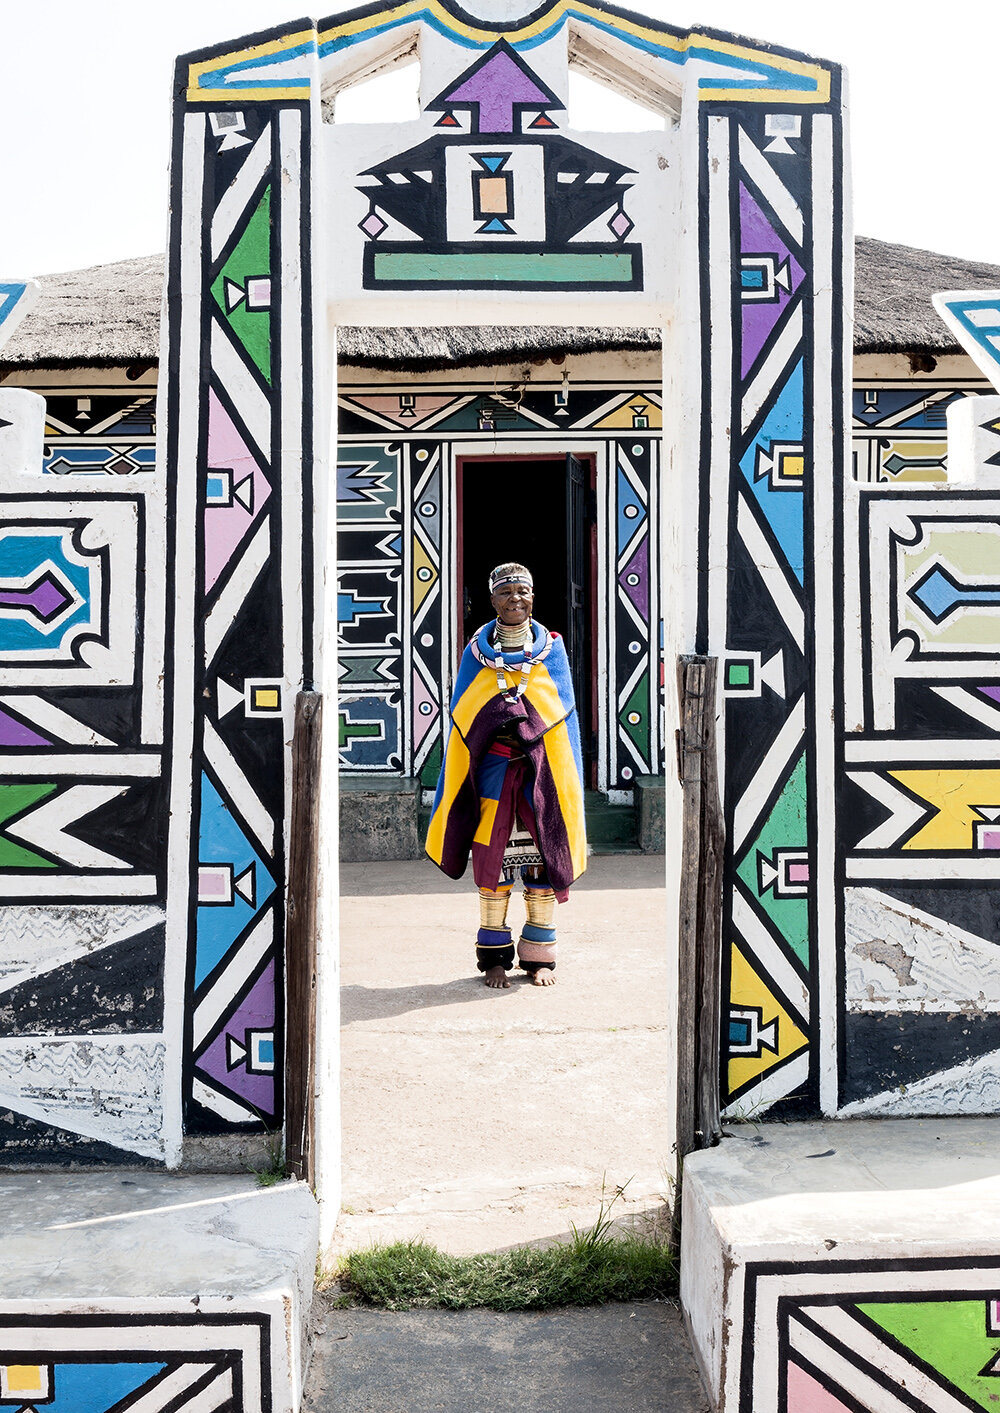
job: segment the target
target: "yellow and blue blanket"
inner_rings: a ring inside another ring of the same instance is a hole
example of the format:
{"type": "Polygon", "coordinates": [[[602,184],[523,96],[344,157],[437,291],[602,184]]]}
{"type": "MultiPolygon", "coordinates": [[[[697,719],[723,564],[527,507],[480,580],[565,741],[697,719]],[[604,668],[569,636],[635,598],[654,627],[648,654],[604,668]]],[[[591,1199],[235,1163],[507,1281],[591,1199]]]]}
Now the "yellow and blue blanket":
{"type": "MultiPolygon", "coordinates": [[[[481,775],[488,749],[499,731],[512,732],[530,765],[533,778],[528,787],[537,830],[536,842],[544,860],[551,887],[560,894],[586,869],[583,770],[578,720],[568,659],[561,637],[533,622],[532,665],[524,695],[512,703],[500,693],[495,665],[497,650],[490,641],[493,620],[482,627],[465,649],[452,696],[449,727],[426,846],[427,855],[451,878],[463,876],[474,840],[483,823],[484,804],[481,775]]],[[[525,653],[520,649],[502,654],[507,691],[518,685],[525,653]]]]}

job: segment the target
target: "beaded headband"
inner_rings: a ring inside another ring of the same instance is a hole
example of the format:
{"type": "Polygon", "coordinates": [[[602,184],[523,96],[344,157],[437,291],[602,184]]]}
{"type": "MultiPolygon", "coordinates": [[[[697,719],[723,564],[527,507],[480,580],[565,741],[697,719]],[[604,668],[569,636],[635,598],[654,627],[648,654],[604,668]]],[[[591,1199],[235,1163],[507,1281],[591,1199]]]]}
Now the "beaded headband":
{"type": "Polygon", "coordinates": [[[510,583],[518,583],[533,589],[533,579],[529,572],[523,571],[501,574],[497,569],[491,573],[489,580],[489,590],[491,597],[498,587],[510,583]]]}

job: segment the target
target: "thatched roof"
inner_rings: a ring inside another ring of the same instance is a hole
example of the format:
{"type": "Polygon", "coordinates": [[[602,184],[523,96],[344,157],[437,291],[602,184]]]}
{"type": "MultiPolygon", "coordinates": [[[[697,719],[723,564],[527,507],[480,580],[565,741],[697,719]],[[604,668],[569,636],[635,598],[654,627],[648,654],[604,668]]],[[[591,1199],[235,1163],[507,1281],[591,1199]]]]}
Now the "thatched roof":
{"type": "MultiPolygon", "coordinates": [[[[116,365],[157,360],[164,257],[150,256],[41,278],[41,299],[0,353],[0,370],[34,366],[116,365]]],[[[931,305],[931,294],[942,289],[1000,288],[1000,268],[858,236],[856,243],[854,352],[948,353],[960,350],[931,305]]],[[[567,351],[653,350],[660,345],[658,329],[499,327],[416,329],[369,329],[350,327],[339,330],[340,360],[354,365],[415,371],[451,365],[478,366],[567,351]]]]}
{"type": "Polygon", "coordinates": [[[417,329],[348,327],[338,329],[338,354],[341,362],[363,367],[392,368],[415,371],[450,366],[482,366],[574,352],[603,352],[611,350],[654,350],[660,347],[660,329],[650,328],[477,326],[417,329]]]}
{"type": "Polygon", "coordinates": [[[41,292],[37,304],[0,351],[0,366],[73,366],[81,364],[111,365],[157,361],[164,262],[163,255],[153,255],[71,272],[39,277],[41,292]]]}
{"type": "Polygon", "coordinates": [[[938,291],[1000,288],[1000,266],[966,260],[859,236],[855,242],[855,307],[854,352],[952,353],[960,348],[931,303],[931,295],[938,291]]]}

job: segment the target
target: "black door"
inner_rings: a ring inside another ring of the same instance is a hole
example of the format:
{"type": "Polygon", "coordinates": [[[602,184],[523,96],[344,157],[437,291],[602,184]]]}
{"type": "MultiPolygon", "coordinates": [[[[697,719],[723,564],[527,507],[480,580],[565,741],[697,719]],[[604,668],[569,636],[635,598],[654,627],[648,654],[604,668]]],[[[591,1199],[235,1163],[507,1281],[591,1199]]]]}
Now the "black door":
{"type": "Polygon", "coordinates": [[[591,496],[588,465],[571,455],[536,458],[470,458],[463,461],[461,473],[462,514],[460,552],[462,580],[459,586],[464,641],[492,615],[487,583],[490,570],[502,560],[516,560],[527,564],[535,581],[535,608],[540,621],[563,636],[571,663],[585,758],[591,754],[591,662],[587,611],[591,496]]]}

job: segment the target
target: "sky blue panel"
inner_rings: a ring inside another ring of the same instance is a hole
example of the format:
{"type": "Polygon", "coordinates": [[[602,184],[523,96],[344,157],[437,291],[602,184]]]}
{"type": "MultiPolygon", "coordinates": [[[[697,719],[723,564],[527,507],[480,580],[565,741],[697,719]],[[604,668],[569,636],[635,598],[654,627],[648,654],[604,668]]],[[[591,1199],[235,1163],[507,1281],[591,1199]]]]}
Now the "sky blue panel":
{"type": "Polygon", "coordinates": [[[617,499],[617,552],[619,556],[646,517],[646,509],[624,472],[619,468],[618,472],[617,499]]]}
{"type": "Polygon", "coordinates": [[[0,283],[0,327],[4,324],[13,314],[27,288],[27,284],[22,281],[5,281],[0,283]]]}
{"type": "MultiPolygon", "coordinates": [[[[78,563],[78,552],[66,549],[70,531],[48,535],[26,535],[12,532],[0,536],[0,591],[36,578],[55,567],[56,577],[72,587],[81,598],[78,607],[64,617],[56,619],[58,627],[43,623],[37,617],[23,616],[11,606],[0,607],[0,651],[34,650],[56,654],[66,634],[79,625],[89,625],[92,615],[91,598],[98,585],[91,586],[92,574],[100,563],[95,555],[91,566],[78,563]]],[[[99,582],[99,577],[95,572],[93,578],[99,582]]]]}
{"type": "Polygon", "coordinates": [[[800,583],[804,575],[804,492],[799,487],[772,488],[769,476],[756,477],[758,447],[767,452],[772,443],[802,443],[804,432],[803,392],[803,370],[801,361],[794,367],[774,400],[763,425],[742,459],[740,465],[753,494],[764,514],[790,567],[800,583]]]}
{"type": "MultiPolygon", "coordinates": [[[[56,1364],[53,1371],[53,1399],[36,1405],[47,1413],[104,1413],[160,1373],[167,1366],[162,1362],[147,1361],[139,1363],[78,1363],[56,1364]]],[[[19,1399],[9,1403],[0,1403],[0,1408],[23,1408],[26,1401],[19,1399]]]]}
{"type": "Polygon", "coordinates": [[[195,981],[196,987],[215,968],[247,926],[262,909],[274,891],[275,885],[271,874],[207,775],[202,776],[202,786],[198,860],[200,864],[231,864],[237,878],[253,864],[255,872],[256,907],[252,907],[234,888],[232,903],[204,905],[197,907],[195,981]]]}

